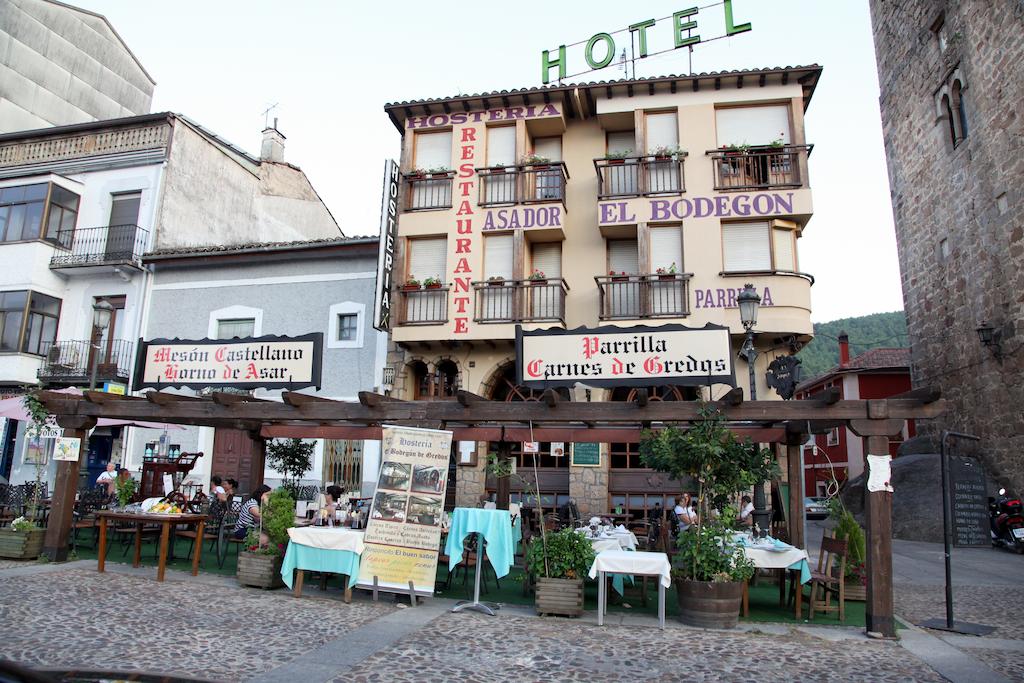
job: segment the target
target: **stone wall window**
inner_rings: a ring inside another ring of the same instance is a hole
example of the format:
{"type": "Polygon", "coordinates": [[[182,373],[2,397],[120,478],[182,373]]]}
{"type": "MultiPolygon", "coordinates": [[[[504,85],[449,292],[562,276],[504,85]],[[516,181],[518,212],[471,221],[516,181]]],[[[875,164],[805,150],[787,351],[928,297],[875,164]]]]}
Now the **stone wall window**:
{"type": "Polygon", "coordinates": [[[950,140],[953,148],[959,146],[968,135],[968,122],[965,92],[967,88],[959,68],[956,68],[938,90],[935,95],[936,109],[936,115],[939,123],[945,127],[945,133],[950,140]]]}

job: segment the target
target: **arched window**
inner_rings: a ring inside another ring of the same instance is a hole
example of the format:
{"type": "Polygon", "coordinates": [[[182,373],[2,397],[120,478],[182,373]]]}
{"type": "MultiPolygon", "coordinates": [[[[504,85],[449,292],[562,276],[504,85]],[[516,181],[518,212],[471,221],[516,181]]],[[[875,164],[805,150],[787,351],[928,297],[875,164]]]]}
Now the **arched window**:
{"type": "Polygon", "coordinates": [[[414,400],[421,400],[429,398],[431,394],[431,388],[430,375],[427,367],[425,363],[421,361],[412,361],[408,366],[412,392],[412,396],[414,400]]]}
{"type": "Polygon", "coordinates": [[[442,360],[437,364],[436,378],[436,396],[440,398],[454,398],[458,389],[458,369],[454,362],[449,360],[442,360]]]}
{"type": "Polygon", "coordinates": [[[958,143],[955,122],[949,96],[948,95],[944,95],[941,102],[943,111],[945,115],[948,132],[951,141],[954,146],[958,143]]]}
{"type": "Polygon", "coordinates": [[[952,107],[955,115],[953,119],[954,135],[954,144],[958,144],[967,137],[968,132],[964,102],[962,91],[962,82],[958,79],[953,82],[952,89],[952,107]]]}

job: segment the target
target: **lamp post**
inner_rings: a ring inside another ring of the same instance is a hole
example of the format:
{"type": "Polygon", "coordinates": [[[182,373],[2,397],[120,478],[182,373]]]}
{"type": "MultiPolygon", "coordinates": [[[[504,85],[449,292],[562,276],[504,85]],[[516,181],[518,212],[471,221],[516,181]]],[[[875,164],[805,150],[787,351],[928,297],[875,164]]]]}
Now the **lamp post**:
{"type": "Polygon", "coordinates": [[[91,345],[93,349],[93,355],[89,388],[91,392],[96,389],[99,359],[101,350],[100,341],[109,324],[114,308],[107,300],[99,300],[93,305],[92,334],[92,340],[91,345]]]}
{"type": "MultiPolygon", "coordinates": [[[[746,361],[748,366],[750,397],[751,401],[757,399],[755,368],[755,362],[758,355],[754,344],[755,338],[754,328],[756,324],[761,298],[752,284],[746,283],[736,299],[739,309],[741,322],[746,332],[746,336],[740,354],[746,361]]],[[[754,521],[760,529],[768,529],[770,516],[766,506],[764,491],[764,482],[756,482],[754,489],[753,503],[755,508],[753,514],[754,521]]]]}

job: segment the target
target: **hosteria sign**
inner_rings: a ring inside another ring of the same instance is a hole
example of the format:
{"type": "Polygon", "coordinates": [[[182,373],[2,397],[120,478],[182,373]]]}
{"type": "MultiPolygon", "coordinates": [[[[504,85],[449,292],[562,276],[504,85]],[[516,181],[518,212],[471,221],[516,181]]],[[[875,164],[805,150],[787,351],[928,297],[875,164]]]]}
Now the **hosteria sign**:
{"type": "Polygon", "coordinates": [[[295,337],[271,336],[225,340],[179,340],[156,339],[147,342],[140,340],[132,390],[146,388],[189,387],[195,389],[227,386],[245,389],[263,388],[270,389],[282,388],[292,390],[313,386],[320,389],[323,336],[320,332],[295,337]]]}
{"type": "Polygon", "coordinates": [[[702,328],[690,328],[680,325],[586,328],[525,331],[517,326],[517,376],[519,383],[532,388],[570,386],[578,382],[595,387],[646,386],[661,384],[698,385],[721,383],[736,386],[728,327],[709,324],[702,328]]]}

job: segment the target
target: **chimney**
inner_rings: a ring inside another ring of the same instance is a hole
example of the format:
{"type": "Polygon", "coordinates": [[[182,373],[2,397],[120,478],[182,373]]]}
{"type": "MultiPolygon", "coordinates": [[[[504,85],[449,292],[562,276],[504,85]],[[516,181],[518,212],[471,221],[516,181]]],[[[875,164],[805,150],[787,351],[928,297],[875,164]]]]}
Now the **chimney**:
{"type": "Polygon", "coordinates": [[[260,156],[261,160],[266,161],[280,163],[284,162],[284,148],[285,136],[282,135],[277,128],[278,119],[275,117],[273,126],[267,128],[262,131],[263,137],[260,156]]]}
{"type": "Polygon", "coordinates": [[[849,363],[850,359],[849,348],[849,340],[848,335],[845,330],[840,332],[838,339],[840,361],[839,363],[840,367],[846,367],[849,363]]]}

